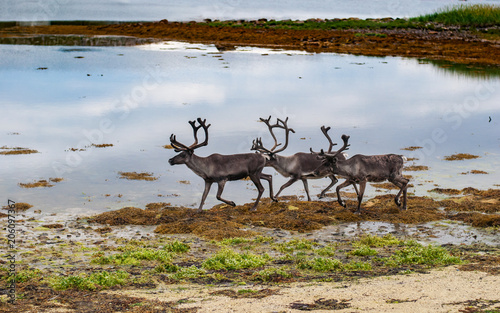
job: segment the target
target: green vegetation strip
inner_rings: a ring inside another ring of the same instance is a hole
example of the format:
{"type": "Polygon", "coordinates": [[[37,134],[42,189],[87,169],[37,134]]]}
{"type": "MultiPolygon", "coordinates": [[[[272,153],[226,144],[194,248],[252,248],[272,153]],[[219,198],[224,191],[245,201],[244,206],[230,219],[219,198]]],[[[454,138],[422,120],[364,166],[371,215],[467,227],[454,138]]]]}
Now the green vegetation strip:
{"type": "Polygon", "coordinates": [[[256,28],[271,28],[284,29],[311,30],[315,29],[322,30],[363,29],[378,29],[415,28],[434,29],[436,25],[428,23],[439,23],[448,26],[475,27],[498,26],[500,23],[500,6],[488,4],[479,4],[467,5],[463,4],[461,5],[449,6],[439,10],[434,13],[406,19],[406,18],[359,19],[355,18],[343,19],[310,19],[305,21],[295,20],[283,20],[279,21],[262,19],[257,21],[247,21],[243,20],[235,21],[207,21],[206,24],[216,27],[223,27],[228,26],[233,27],[256,28]]]}
{"type": "MultiPolygon", "coordinates": [[[[102,247],[99,252],[88,253],[89,249],[81,249],[80,245],[73,246],[61,244],[56,255],[53,249],[46,250],[54,258],[66,258],[64,256],[89,255],[75,266],[55,271],[44,269],[30,268],[27,263],[15,275],[16,282],[48,285],[55,290],[63,290],[70,289],[96,291],[113,287],[135,284],[154,286],[163,282],[190,282],[208,284],[231,282],[235,284],[288,282],[295,281],[323,281],[345,279],[352,277],[369,277],[399,273],[407,273],[424,268],[430,268],[464,263],[461,258],[442,246],[423,245],[412,240],[401,240],[389,234],[384,236],[364,235],[355,240],[324,244],[306,239],[294,239],[284,240],[259,236],[252,238],[232,238],[219,241],[200,241],[194,246],[190,243],[162,238],[142,241],[121,239],[117,247],[102,247]]],[[[12,282],[13,278],[6,267],[0,267],[0,283],[5,284],[12,282]]],[[[39,256],[33,255],[34,261],[39,256]]]]}

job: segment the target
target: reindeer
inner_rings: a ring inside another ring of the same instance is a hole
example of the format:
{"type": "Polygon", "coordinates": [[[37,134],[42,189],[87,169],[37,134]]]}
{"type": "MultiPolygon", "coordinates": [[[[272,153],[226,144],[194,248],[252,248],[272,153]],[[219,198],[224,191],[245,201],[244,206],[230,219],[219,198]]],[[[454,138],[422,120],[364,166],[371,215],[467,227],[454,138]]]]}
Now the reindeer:
{"type": "MultiPolygon", "coordinates": [[[[358,206],[355,213],[361,213],[361,203],[367,182],[381,182],[387,180],[394,184],[400,189],[394,200],[397,206],[401,207],[400,197],[403,193],[403,198],[402,209],[406,211],[407,205],[407,188],[409,180],[402,175],[403,164],[406,159],[403,155],[392,154],[367,156],[358,154],[346,160],[342,160],[340,156],[343,151],[347,150],[350,145],[348,142],[350,136],[342,135],[343,147],[334,153],[325,153],[322,149],[320,153],[316,153],[311,149],[312,153],[318,155],[323,161],[322,166],[328,166],[332,174],[336,174],[346,178],[345,182],[336,187],[336,191],[339,205],[346,207],[346,205],[339,193],[341,189],[351,184],[359,184],[358,201],[358,206]]],[[[314,172],[319,174],[324,168],[320,167],[314,172]]]]}
{"type": "MultiPolygon", "coordinates": [[[[337,179],[331,172],[328,166],[322,164],[322,161],[312,154],[300,152],[290,156],[282,156],[277,154],[286,149],[288,145],[290,132],[295,133],[295,131],[287,126],[288,117],[285,121],[278,119],[276,124],[272,125],[270,123],[271,115],[268,119],[260,118],[260,120],[266,124],[274,141],[274,146],[270,149],[265,148],[262,143],[262,138],[258,138],[253,141],[253,145],[251,149],[267,155],[266,167],[272,167],[278,172],[285,177],[290,177],[290,180],[283,185],[275,196],[277,198],[282,191],[300,179],[303,183],[307,196],[308,201],[311,201],[307,179],[318,179],[328,177],[331,179],[331,183],[321,192],[319,198],[323,198],[328,190],[337,183],[337,179]],[[275,150],[282,143],[278,144],[273,128],[280,128],[285,130],[285,143],[280,149],[275,150]]],[[[329,142],[328,152],[330,153],[334,144],[328,134],[330,127],[321,126],[321,130],[329,142]]],[[[340,154],[339,158],[346,160],[344,154],[340,154]]]]}
{"type": "Polygon", "coordinates": [[[249,177],[258,189],[258,196],[251,210],[255,211],[264,190],[264,188],[259,179],[266,179],[269,183],[270,195],[271,199],[275,200],[272,189],[272,176],[261,173],[267,161],[263,155],[255,153],[237,154],[227,155],[213,154],[207,157],[201,157],[194,154],[194,150],[199,148],[208,144],[208,129],[212,124],[205,125],[207,120],[197,119],[199,126],[195,125],[196,121],[188,121],[193,129],[195,142],[189,147],[177,141],[176,137],[173,133],[170,138],[171,144],[175,151],[180,153],[169,160],[169,165],[184,164],[196,174],[204,179],[205,186],[198,212],[201,212],[206,198],[213,183],[218,183],[217,199],[231,206],[235,206],[234,202],[222,198],[221,196],[226,182],[231,181],[238,180],[249,177]],[[198,143],[197,131],[202,127],[205,133],[205,139],[202,143],[198,143]]]}

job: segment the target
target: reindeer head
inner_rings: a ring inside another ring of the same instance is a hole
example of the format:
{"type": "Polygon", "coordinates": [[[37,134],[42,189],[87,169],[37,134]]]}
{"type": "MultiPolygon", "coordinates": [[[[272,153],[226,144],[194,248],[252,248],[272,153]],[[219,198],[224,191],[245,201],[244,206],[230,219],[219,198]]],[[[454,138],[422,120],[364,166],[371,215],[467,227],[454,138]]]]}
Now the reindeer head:
{"type": "Polygon", "coordinates": [[[173,133],[170,137],[171,144],[175,152],[181,152],[172,158],[168,161],[170,165],[183,164],[190,162],[191,158],[194,154],[194,150],[200,147],[208,145],[208,128],[212,125],[210,124],[206,125],[206,120],[199,118],[197,120],[200,125],[196,126],[196,121],[189,121],[189,123],[192,127],[195,140],[195,142],[191,145],[189,147],[181,143],[176,140],[176,137],[173,133]],[[202,143],[198,143],[197,131],[201,128],[203,128],[205,133],[205,139],[202,143]]]}
{"type": "MultiPolygon", "coordinates": [[[[314,175],[320,175],[326,166],[331,172],[335,173],[337,168],[337,162],[340,160],[345,160],[347,155],[342,152],[347,150],[350,145],[348,142],[350,136],[344,135],[341,137],[344,143],[342,147],[337,151],[333,153],[326,152],[322,149],[319,153],[312,150],[312,148],[310,149],[311,153],[316,154],[318,159],[322,160],[322,164],[314,171],[314,175]]],[[[331,145],[330,147],[329,151],[331,149],[331,145]]]]}

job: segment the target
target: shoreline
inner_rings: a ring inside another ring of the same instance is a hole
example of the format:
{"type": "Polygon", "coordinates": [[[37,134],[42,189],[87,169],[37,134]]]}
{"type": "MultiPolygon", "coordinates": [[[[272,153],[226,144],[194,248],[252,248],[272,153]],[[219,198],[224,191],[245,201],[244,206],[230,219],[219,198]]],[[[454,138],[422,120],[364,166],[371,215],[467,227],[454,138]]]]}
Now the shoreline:
{"type": "Polygon", "coordinates": [[[220,24],[213,24],[206,22],[171,22],[163,20],[158,22],[130,22],[102,25],[57,25],[35,26],[17,26],[0,28],[0,37],[3,41],[14,38],[23,38],[42,35],[129,36],[137,38],[169,41],[182,41],[207,44],[215,44],[222,51],[243,45],[248,46],[298,50],[316,53],[328,52],[379,57],[393,56],[440,60],[461,64],[500,68],[500,45],[498,40],[483,39],[479,34],[458,27],[402,28],[324,29],[297,29],[261,26],[263,22],[255,21],[252,27],[233,25],[233,21],[220,22],[220,24]]]}

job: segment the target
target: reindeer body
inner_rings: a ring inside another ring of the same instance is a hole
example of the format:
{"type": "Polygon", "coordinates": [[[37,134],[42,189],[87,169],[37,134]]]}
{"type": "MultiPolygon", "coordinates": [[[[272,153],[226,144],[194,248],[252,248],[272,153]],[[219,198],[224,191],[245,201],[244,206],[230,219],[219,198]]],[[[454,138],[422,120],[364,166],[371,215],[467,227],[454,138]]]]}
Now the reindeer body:
{"type": "Polygon", "coordinates": [[[348,177],[353,181],[359,184],[360,182],[365,180],[369,182],[381,182],[402,175],[402,169],[404,161],[403,156],[394,154],[366,156],[358,154],[346,160],[338,160],[334,166],[332,166],[332,171],[343,177],[348,177]],[[371,169],[368,172],[367,169],[371,169]]]}
{"type": "Polygon", "coordinates": [[[252,209],[255,210],[263,193],[264,189],[259,179],[264,179],[269,182],[270,190],[270,197],[274,200],[272,188],[272,176],[261,173],[267,161],[264,155],[253,153],[237,154],[229,155],[213,154],[206,157],[201,157],[194,154],[194,149],[208,144],[208,126],[198,117],[199,126],[195,127],[195,121],[190,122],[194,131],[195,143],[188,147],[180,143],[176,139],[174,134],[170,139],[175,151],[180,153],[169,160],[170,165],[184,164],[197,175],[204,179],[205,186],[200,205],[198,210],[201,211],[212,184],[218,183],[217,199],[232,206],[236,206],[234,202],[222,198],[221,196],[226,182],[231,181],[238,180],[249,177],[258,189],[258,196],[252,209]],[[206,139],[203,143],[198,144],[197,131],[200,127],[204,127],[206,139]]]}
{"type": "MultiPolygon", "coordinates": [[[[323,166],[321,161],[313,154],[300,152],[289,156],[283,156],[276,154],[285,150],[288,145],[289,133],[295,131],[287,126],[288,117],[285,121],[277,118],[277,123],[273,125],[270,124],[271,116],[268,119],[260,118],[268,127],[270,133],[275,142],[273,147],[268,149],[263,146],[261,138],[254,139],[252,150],[256,150],[263,154],[267,155],[266,167],[272,167],[284,177],[290,177],[290,180],[280,187],[279,192],[275,195],[276,199],[282,191],[300,179],[303,183],[306,193],[308,201],[311,201],[307,179],[318,179],[326,177],[331,178],[331,182],[321,193],[319,198],[323,198],[328,190],[339,180],[329,171],[328,166],[323,166]],[[273,130],[275,128],[285,129],[285,143],[280,149],[276,150],[277,147],[281,145],[277,140],[273,130]]],[[[330,152],[334,144],[328,134],[330,127],[323,126],[320,128],[330,144],[328,151],[330,152]]],[[[345,159],[343,154],[339,157],[345,159]]]]}
{"type": "Polygon", "coordinates": [[[300,152],[290,156],[273,155],[266,163],[266,166],[272,167],[284,177],[290,177],[289,181],[283,185],[275,196],[278,197],[281,192],[298,180],[302,181],[307,195],[308,201],[312,201],[309,194],[308,184],[307,180],[312,179],[319,179],[327,177],[331,179],[331,183],[321,192],[319,198],[323,198],[329,189],[338,182],[337,178],[329,170],[328,166],[323,166],[322,161],[317,158],[317,156],[310,153],[304,153],[300,152]]]}
{"type": "MultiPolygon", "coordinates": [[[[397,206],[401,207],[400,197],[403,193],[403,198],[402,209],[406,211],[407,205],[407,187],[409,180],[403,177],[402,173],[403,165],[405,160],[404,156],[393,154],[364,156],[366,155],[355,155],[351,158],[342,160],[340,157],[340,152],[347,149],[349,136],[343,135],[344,146],[334,154],[330,154],[322,152],[319,154],[323,161],[323,165],[329,166],[331,173],[339,175],[347,179],[345,182],[336,187],[336,191],[339,204],[346,207],[345,202],[341,200],[340,190],[345,187],[352,184],[356,188],[355,184],[359,184],[359,191],[356,189],[358,197],[358,206],[356,213],[361,213],[361,204],[367,182],[381,182],[387,180],[397,186],[400,190],[394,199],[397,206]]],[[[316,173],[319,171],[320,168],[314,172],[316,173]]]]}

